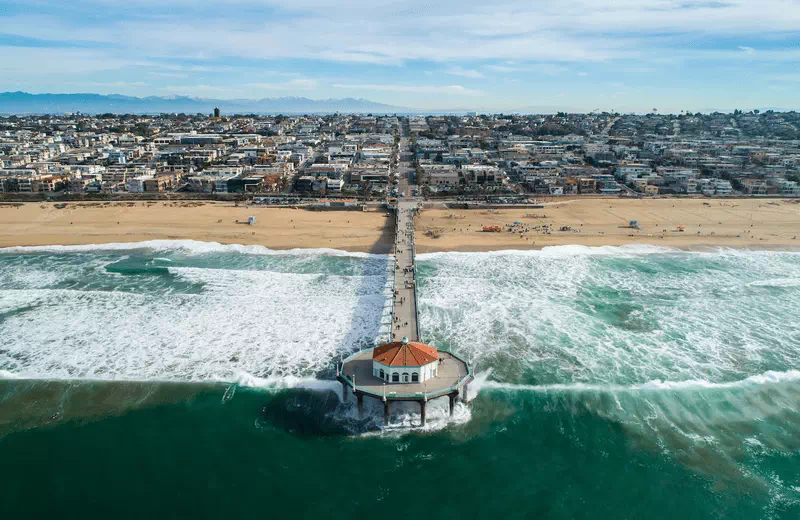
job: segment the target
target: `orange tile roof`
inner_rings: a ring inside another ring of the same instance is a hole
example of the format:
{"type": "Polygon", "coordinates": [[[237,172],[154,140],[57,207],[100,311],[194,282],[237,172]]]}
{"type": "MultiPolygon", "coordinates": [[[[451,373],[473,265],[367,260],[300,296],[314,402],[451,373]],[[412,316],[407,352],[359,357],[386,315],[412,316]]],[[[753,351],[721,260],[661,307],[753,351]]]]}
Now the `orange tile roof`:
{"type": "Polygon", "coordinates": [[[375,348],[373,351],[373,360],[387,366],[423,366],[438,360],[438,351],[434,347],[417,342],[411,342],[407,344],[398,341],[385,344],[375,348]]]}

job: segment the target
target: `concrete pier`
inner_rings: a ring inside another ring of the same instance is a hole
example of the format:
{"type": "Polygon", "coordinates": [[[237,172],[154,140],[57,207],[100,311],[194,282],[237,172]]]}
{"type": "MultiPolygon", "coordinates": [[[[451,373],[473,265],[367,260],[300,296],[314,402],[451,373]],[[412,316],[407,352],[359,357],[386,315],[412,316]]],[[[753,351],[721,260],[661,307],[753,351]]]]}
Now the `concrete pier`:
{"type": "Polygon", "coordinates": [[[399,340],[406,336],[411,341],[419,341],[419,334],[417,316],[416,285],[416,272],[414,248],[414,216],[416,212],[416,203],[409,201],[398,202],[396,213],[395,270],[395,278],[393,304],[392,340],[399,340]]]}
{"type": "MultiPolygon", "coordinates": [[[[391,401],[414,401],[420,404],[422,426],[426,423],[428,401],[445,396],[449,397],[450,413],[452,417],[455,401],[463,387],[473,379],[468,363],[453,352],[437,350],[438,360],[435,376],[419,382],[393,382],[377,377],[373,371],[373,349],[369,348],[356,353],[345,359],[337,373],[338,378],[344,386],[344,400],[348,385],[355,392],[359,414],[363,413],[363,395],[383,400],[384,407],[384,424],[389,425],[391,401]]],[[[414,242],[414,217],[417,211],[417,201],[406,199],[399,202],[394,209],[396,213],[394,279],[392,300],[391,342],[420,342],[416,291],[417,287],[414,242]]]]}

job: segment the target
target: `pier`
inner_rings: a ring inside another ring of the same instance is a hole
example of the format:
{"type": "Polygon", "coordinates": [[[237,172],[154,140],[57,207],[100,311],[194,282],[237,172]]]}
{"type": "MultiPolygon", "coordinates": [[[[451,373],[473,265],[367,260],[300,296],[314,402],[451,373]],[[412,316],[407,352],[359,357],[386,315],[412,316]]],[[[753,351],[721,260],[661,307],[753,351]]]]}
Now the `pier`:
{"type": "Polygon", "coordinates": [[[392,340],[406,337],[411,341],[419,341],[419,335],[417,311],[414,245],[414,215],[416,211],[416,204],[404,201],[397,204],[396,211],[396,224],[394,249],[395,263],[395,274],[393,305],[392,340]]]}
{"type": "Polygon", "coordinates": [[[428,400],[448,396],[451,416],[457,397],[466,398],[467,385],[473,378],[469,364],[455,353],[437,349],[422,343],[419,332],[414,233],[414,218],[418,210],[418,203],[412,199],[404,199],[391,208],[395,213],[394,264],[390,343],[373,348],[362,350],[346,358],[337,369],[337,378],[343,385],[343,400],[347,400],[349,392],[354,394],[360,412],[363,413],[363,400],[365,396],[381,400],[384,406],[384,424],[389,425],[391,403],[397,401],[415,402],[420,405],[421,425],[425,425],[428,400]]]}

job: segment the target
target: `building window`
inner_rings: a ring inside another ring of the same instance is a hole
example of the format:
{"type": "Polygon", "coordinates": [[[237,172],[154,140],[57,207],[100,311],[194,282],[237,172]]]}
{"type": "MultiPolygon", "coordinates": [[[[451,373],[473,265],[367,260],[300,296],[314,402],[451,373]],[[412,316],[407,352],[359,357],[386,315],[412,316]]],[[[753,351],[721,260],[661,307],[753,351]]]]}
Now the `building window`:
{"type": "Polygon", "coordinates": [[[379,374],[381,379],[385,379],[385,373],[383,369],[380,369],[379,374]]]}
{"type": "Polygon", "coordinates": [[[413,372],[415,373],[412,373],[411,378],[412,382],[418,382],[419,380],[419,375],[417,372],[413,372]]]}
{"type": "Polygon", "coordinates": [[[399,373],[393,373],[392,376],[392,382],[399,382],[400,378],[400,377],[399,373]]]}
{"type": "Polygon", "coordinates": [[[403,382],[408,383],[409,381],[409,375],[408,373],[404,373],[403,376],[403,382]]]}

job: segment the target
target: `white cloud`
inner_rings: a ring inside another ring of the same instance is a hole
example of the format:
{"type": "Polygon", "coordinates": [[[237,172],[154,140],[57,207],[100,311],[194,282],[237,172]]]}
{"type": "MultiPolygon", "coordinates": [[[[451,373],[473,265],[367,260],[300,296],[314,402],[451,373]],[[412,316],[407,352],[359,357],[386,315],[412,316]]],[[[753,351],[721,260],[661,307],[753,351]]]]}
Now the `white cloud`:
{"type": "Polygon", "coordinates": [[[503,65],[487,65],[486,68],[495,72],[502,73],[510,73],[514,72],[519,71],[520,68],[503,65]]]}
{"type": "MultiPolygon", "coordinates": [[[[669,52],[692,52],[685,38],[724,36],[764,35],[763,27],[769,27],[771,35],[799,30],[800,24],[800,4],[795,0],[728,0],[719,3],[702,0],[649,0],[645,2],[626,2],[605,0],[552,0],[546,3],[517,0],[499,0],[490,4],[443,0],[434,3],[354,0],[338,2],[334,10],[324,0],[299,0],[288,3],[276,0],[230,0],[206,2],[196,15],[189,0],[130,0],[124,5],[141,7],[135,20],[109,16],[105,24],[86,24],[82,17],[54,14],[49,16],[27,15],[4,17],[4,32],[25,36],[44,34],[53,39],[91,41],[112,46],[129,59],[136,56],[201,59],[237,57],[252,59],[274,59],[295,58],[343,62],[397,65],[412,60],[456,62],[501,60],[579,62],[645,57],[653,48],[669,52]],[[208,11],[215,11],[213,40],[208,38],[208,11]],[[266,5],[278,14],[253,15],[266,5]],[[401,12],[419,12],[425,16],[400,16],[401,12]]],[[[480,72],[469,68],[454,67],[450,73],[478,79],[480,72]]],[[[485,67],[496,72],[514,72],[514,67],[503,64],[485,67]]],[[[110,9],[115,4],[109,0],[93,0],[110,9]]],[[[751,48],[742,46],[739,50],[748,54],[751,48]]]]}
{"type": "Polygon", "coordinates": [[[83,85],[96,87],[113,88],[127,88],[148,86],[148,83],[143,82],[139,81],[134,82],[118,81],[113,82],[90,82],[76,83],[79,85],[83,85]]]}
{"type": "Polygon", "coordinates": [[[459,85],[448,85],[444,86],[428,85],[406,85],[384,84],[344,84],[336,83],[331,86],[340,89],[346,89],[360,91],[371,91],[394,92],[421,94],[449,94],[473,96],[483,94],[480,91],[466,88],[459,85]]]}
{"type": "Polygon", "coordinates": [[[459,66],[451,67],[444,72],[447,74],[457,76],[477,79],[480,78],[484,78],[484,75],[480,72],[476,70],[472,69],[465,69],[459,66]]]}
{"type": "Polygon", "coordinates": [[[261,83],[257,82],[247,83],[236,86],[224,86],[203,84],[195,85],[172,85],[160,88],[163,94],[186,95],[199,97],[208,96],[213,96],[227,98],[246,98],[251,99],[279,91],[286,95],[301,91],[305,92],[316,89],[318,85],[317,80],[311,79],[300,78],[278,83],[261,83]]]}
{"type": "Polygon", "coordinates": [[[195,97],[212,96],[234,97],[242,95],[242,91],[238,89],[210,85],[200,84],[198,85],[173,85],[160,88],[161,92],[165,94],[195,96],[195,97]]]}
{"type": "Polygon", "coordinates": [[[784,82],[789,82],[791,83],[796,82],[800,83],[800,74],[795,73],[793,74],[783,74],[770,77],[769,79],[773,81],[784,82]]]}
{"type": "Polygon", "coordinates": [[[176,72],[163,72],[151,71],[147,74],[158,77],[171,78],[186,78],[188,75],[184,73],[176,72]]]}
{"type": "Polygon", "coordinates": [[[305,91],[317,89],[318,85],[318,81],[313,79],[295,79],[280,83],[250,83],[243,85],[251,89],[274,90],[297,91],[301,90],[305,91]]]}
{"type": "MultiPolygon", "coordinates": [[[[599,83],[615,74],[620,78],[631,72],[670,76],[671,89],[644,91],[630,81],[628,88],[639,99],[647,95],[686,98],[708,94],[687,87],[686,61],[694,60],[706,90],[733,97],[737,82],[728,80],[737,68],[764,82],[797,69],[800,53],[796,43],[800,27],[800,0],[650,0],[641,3],[618,0],[500,0],[490,3],[467,0],[439,0],[432,2],[385,0],[342,0],[333,8],[328,0],[125,0],[84,0],[74,4],[47,1],[49,16],[27,8],[6,10],[20,15],[0,16],[4,33],[52,40],[52,47],[0,46],[0,73],[8,84],[24,90],[61,91],[61,86],[84,81],[103,83],[128,82],[127,90],[147,90],[219,97],[253,97],[305,91],[325,95],[344,91],[386,92],[383,101],[415,106],[436,95],[450,96],[462,105],[467,95],[469,103],[517,103],[559,82],[555,79],[536,83],[537,76],[584,77],[584,69],[599,83]],[[486,78],[478,92],[460,85],[431,85],[448,77],[455,83],[486,78]],[[316,77],[315,68],[329,76],[313,81],[302,76],[316,77]],[[102,21],[85,14],[91,12],[104,14],[102,21]],[[154,86],[135,85],[144,78],[154,86]]],[[[571,95],[591,96],[587,81],[563,81],[571,95]]],[[[6,0],[23,7],[23,0],[6,0]]],[[[654,77],[638,81],[663,81],[654,77]]]]}

